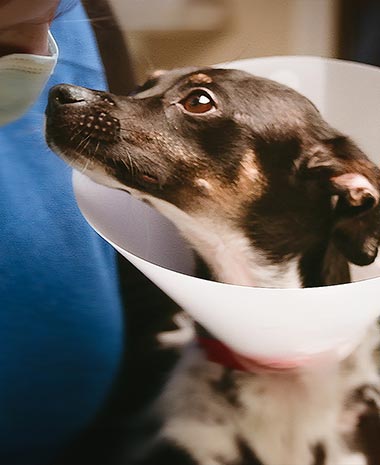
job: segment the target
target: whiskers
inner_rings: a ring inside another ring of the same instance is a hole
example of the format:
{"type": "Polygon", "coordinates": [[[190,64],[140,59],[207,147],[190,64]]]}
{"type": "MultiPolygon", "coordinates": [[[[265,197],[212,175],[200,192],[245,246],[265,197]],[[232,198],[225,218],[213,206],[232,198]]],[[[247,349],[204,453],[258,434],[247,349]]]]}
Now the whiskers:
{"type": "MultiPolygon", "coordinates": [[[[84,128],[80,128],[80,129],[74,132],[73,133],[69,139],[70,142],[74,142],[75,140],[76,139],[83,135],[83,134],[85,131],[85,129],[84,128]]],[[[75,150],[78,151],[80,150],[80,147],[87,139],[91,137],[91,134],[89,134],[85,137],[80,139],[80,140],[75,150]]]]}
{"type": "Polygon", "coordinates": [[[120,159],[122,160],[120,160],[126,167],[129,171],[132,177],[134,177],[136,173],[136,171],[138,171],[136,163],[133,160],[133,159],[128,151],[126,152],[127,158],[129,160],[120,159]],[[128,160],[128,163],[127,162],[128,160]]]}
{"type": "Polygon", "coordinates": [[[80,141],[76,149],[76,151],[82,155],[90,143],[91,141],[91,134],[89,134],[80,141]]]}
{"type": "Polygon", "coordinates": [[[93,161],[93,156],[90,156],[90,154],[84,155],[85,150],[86,150],[91,142],[92,133],[89,133],[82,137],[86,129],[84,128],[80,128],[72,134],[68,141],[73,142],[78,138],[80,139],[76,146],[71,150],[77,155],[74,159],[70,160],[66,160],[69,166],[72,168],[78,169],[78,166],[84,158],[85,162],[82,167],[79,168],[81,173],[83,175],[93,161]]]}
{"type": "Polygon", "coordinates": [[[89,158],[88,158],[82,169],[80,171],[81,174],[85,174],[85,173],[87,170],[92,160],[89,158]]]}
{"type": "Polygon", "coordinates": [[[107,166],[112,170],[125,172],[132,178],[136,177],[144,171],[139,165],[138,160],[135,159],[128,150],[122,150],[113,148],[108,150],[107,143],[102,140],[97,138],[97,131],[88,131],[88,127],[79,126],[73,129],[69,124],[67,124],[68,130],[71,127],[71,133],[66,142],[64,150],[58,149],[62,156],[70,167],[78,170],[81,174],[85,174],[90,169],[96,168],[97,166],[105,168],[107,166]],[[116,152],[112,153],[113,149],[116,152]],[[67,151],[67,157],[65,154],[67,151]]]}

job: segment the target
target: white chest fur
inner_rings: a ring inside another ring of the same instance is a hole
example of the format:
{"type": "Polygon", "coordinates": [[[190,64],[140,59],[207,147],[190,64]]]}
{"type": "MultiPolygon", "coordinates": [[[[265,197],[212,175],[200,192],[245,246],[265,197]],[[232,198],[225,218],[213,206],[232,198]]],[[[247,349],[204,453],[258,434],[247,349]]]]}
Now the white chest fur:
{"type": "Polygon", "coordinates": [[[301,286],[298,270],[298,260],[292,260],[280,265],[274,265],[268,262],[264,256],[254,248],[247,237],[240,231],[226,223],[210,216],[202,215],[193,216],[184,212],[172,204],[156,198],[148,197],[153,206],[176,225],[183,235],[203,258],[211,269],[217,280],[224,283],[262,287],[278,287],[285,288],[301,286]]]}

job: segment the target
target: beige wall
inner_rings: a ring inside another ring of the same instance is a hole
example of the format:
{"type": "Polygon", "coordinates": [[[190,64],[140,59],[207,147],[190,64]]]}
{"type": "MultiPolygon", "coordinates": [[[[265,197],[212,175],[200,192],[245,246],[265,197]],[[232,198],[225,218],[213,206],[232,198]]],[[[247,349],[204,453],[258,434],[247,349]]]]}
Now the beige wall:
{"type": "MultiPolygon", "coordinates": [[[[228,11],[224,24],[216,31],[174,31],[166,32],[132,31],[125,14],[125,3],[129,0],[112,0],[115,11],[124,30],[129,45],[139,80],[151,71],[158,68],[166,69],[190,65],[207,65],[249,57],[258,56],[294,54],[303,54],[329,56],[335,56],[337,40],[336,34],[337,0],[225,0],[228,11]]],[[[160,2],[153,1],[151,5],[156,5],[160,2]]]]}

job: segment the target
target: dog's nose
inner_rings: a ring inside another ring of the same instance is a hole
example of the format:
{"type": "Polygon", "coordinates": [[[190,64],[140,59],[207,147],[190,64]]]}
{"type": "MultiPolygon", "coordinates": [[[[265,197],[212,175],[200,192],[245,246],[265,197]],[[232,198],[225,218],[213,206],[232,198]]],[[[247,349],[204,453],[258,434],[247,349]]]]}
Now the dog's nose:
{"type": "Polygon", "coordinates": [[[94,92],[90,90],[85,88],[72,85],[64,84],[54,86],[49,93],[49,106],[53,106],[56,107],[64,105],[80,104],[89,102],[95,98],[94,92]]]}

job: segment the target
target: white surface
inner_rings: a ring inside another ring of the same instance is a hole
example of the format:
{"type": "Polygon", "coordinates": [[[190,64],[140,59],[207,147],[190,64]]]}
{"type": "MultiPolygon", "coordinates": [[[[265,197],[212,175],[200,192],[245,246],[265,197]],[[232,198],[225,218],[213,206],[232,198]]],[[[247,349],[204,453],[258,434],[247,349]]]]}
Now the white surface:
{"type": "MultiPolygon", "coordinates": [[[[255,358],[282,361],[291,360],[301,364],[311,357],[343,357],[353,349],[368,327],[380,314],[380,278],[369,279],[351,284],[311,289],[268,289],[237,286],[207,281],[190,276],[192,268],[191,254],[171,224],[155,212],[124,193],[98,185],[78,173],[74,174],[74,186],[79,206],[90,224],[125,256],[212,333],[237,351],[255,358]]],[[[311,57],[272,57],[261,59],[244,60],[227,64],[231,68],[239,68],[259,75],[284,80],[313,101],[332,125],[349,134],[377,164],[380,160],[380,70],[369,66],[311,57]]],[[[376,264],[354,272],[357,279],[380,275],[380,265],[376,264]]]]}

